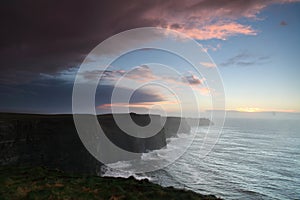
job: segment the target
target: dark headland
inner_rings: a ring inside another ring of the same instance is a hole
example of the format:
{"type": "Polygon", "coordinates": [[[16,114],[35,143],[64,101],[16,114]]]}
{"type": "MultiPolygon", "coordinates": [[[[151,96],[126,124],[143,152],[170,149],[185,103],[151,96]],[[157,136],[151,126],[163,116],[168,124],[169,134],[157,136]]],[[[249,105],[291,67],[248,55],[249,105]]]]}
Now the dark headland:
{"type": "MultiPolygon", "coordinates": [[[[77,133],[74,123],[72,115],[49,115],[27,114],[0,113],[0,177],[0,199],[38,198],[67,199],[218,199],[214,196],[207,196],[188,191],[180,190],[172,188],[165,188],[146,181],[138,181],[131,178],[127,179],[115,178],[107,178],[99,177],[102,164],[93,157],[86,149],[82,143],[77,133]]],[[[176,137],[176,133],[190,131],[190,128],[183,118],[175,117],[167,117],[166,122],[162,130],[154,136],[142,140],[129,136],[119,129],[115,123],[111,114],[97,116],[99,122],[109,139],[122,148],[135,152],[146,152],[150,150],[160,149],[166,145],[167,138],[172,137],[176,137]],[[184,125],[179,128],[178,125],[180,121],[184,125]]],[[[139,125],[144,126],[149,123],[149,115],[142,115],[131,113],[131,118],[139,125]]],[[[207,119],[200,119],[199,125],[209,125],[211,122],[207,119]]]]}

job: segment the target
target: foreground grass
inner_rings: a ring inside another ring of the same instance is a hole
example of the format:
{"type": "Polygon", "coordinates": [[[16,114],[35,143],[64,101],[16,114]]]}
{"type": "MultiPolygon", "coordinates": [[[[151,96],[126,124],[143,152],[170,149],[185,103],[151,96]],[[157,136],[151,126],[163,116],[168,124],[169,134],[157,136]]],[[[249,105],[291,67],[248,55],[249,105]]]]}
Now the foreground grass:
{"type": "Polygon", "coordinates": [[[25,167],[7,167],[3,168],[0,168],[0,199],[107,199],[111,200],[124,199],[176,199],[218,199],[214,196],[197,194],[191,191],[182,190],[171,188],[165,188],[155,184],[151,183],[146,180],[138,181],[133,178],[124,179],[120,178],[101,177],[93,176],[82,176],[67,174],[57,170],[52,170],[40,167],[33,168],[25,167]]]}

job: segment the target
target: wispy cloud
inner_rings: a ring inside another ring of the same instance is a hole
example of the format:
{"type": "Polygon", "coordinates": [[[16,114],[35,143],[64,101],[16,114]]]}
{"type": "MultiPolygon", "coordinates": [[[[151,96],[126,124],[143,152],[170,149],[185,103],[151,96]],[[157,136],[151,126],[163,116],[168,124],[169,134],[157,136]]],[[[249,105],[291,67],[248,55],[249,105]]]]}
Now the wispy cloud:
{"type": "Polygon", "coordinates": [[[114,79],[115,77],[124,75],[126,72],[123,70],[92,70],[90,71],[85,71],[80,74],[83,78],[89,80],[93,80],[97,79],[101,76],[102,78],[109,79],[114,79]]]}
{"type": "Polygon", "coordinates": [[[216,64],[212,62],[201,62],[200,64],[205,67],[210,68],[216,67],[216,64]]]}
{"type": "MultiPolygon", "coordinates": [[[[149,66],[145,65],[141,65],[136,67],[129,71],[123,70],[97,70],[87,71],[80,73],[81,77],[87,80],[93,80],[97,78],[101,75],[102,80],[111,81],[116,81],[122,77],[124,79],[129,79],[138,82],[142,82],[144,83],[154,81],[163,81],[169,83],[175,84],[202,85],[204,80],[203,78],[199,78],[199,77],[189,72],[185,74],[174,76],[163,75],[155,74],[149,66]]],[[[213,64],[207,63],[202,63],[205,65],[210,66],[213,64]]]]}
{"type": "Polygon", "coordinates": [[[219,64],[219,66],[225,66],[223,67],[232,66],[248,66],[261,65],[270,62],[269,57],[270,56],[257,56],[252,54],[246,53],[241,53],[235,56],[230,58],[224,62],[219,64]]]}
{"type": "Polygon", "coordinates": [[[215,45],[206,45],[208,44],[204,45],[203,46],[204,49],[207,53],[210,49],[210,51],[216,51],[221,49],[221,44],[219,43],[215,45]]]}
{"type": "MultiPolygon", "coordinates": [[[[97,73],[101,73],[105,76],[101,77],[103,81],[107,81],[107,84],[113,86],[122,78],[122,85],[128,89],[119,91],[118,90],[118,95],[123,95],[121,91],[127,92],[132,89],[136,88],[136,85],[145,84],[148,86],[141,91],[137,93],[137,96],[133,94],[133,101],[129,102],[116,102],[112,103],[107,101],[97,106],[98,109],[111,109],[112,106],[119,109],[126,108],[140,108],[147,109],[156,105],[165,106],[169,105],[169,107],[179,103],[174,102],[173,95],[165,90],[165,89],[158,86],[151,85],[151,83],[158,83],[164,85],[169,88],[175,93],[189,93],[185,95],[194,95],[193,91],[202,96],[209,96],[212,91],[206,87],[205,83],[205,79],[198,76],[190,72],[176,76],[165,75],[154,73],[150,67],[146,65],[136,66],[132,71],[119,70],[115,70],[101,71],[97,70],[93,71],[87,71],[87,73],[83,73],[82,77],[88,80],[93,80],[97,77],[97,73]]],[[[111,96],[111,94],[105,94],[100,96],[111,96]]]]}
{"type": "MultiPolygon", "coordinates": [[[[88,71],[81,73],[81,77],[88,81],[93,81],[101,75],[101,79],[102,83],[105,83],[110,85],[114,85],[118,80],[122,79],[123,83],[128,87],[133,86],[137,84],[149,83],[154,82],[169,85],[173,85],[171,86],[178,89],[187,88],[194,89],[202,94],[207,94],[204,89],[200,90],[197,89],[202,88],[206,88],[205,83],[205,78],[200,77],[192,72],[189,71],[183,74],[171,75],[165,75],[154,73],[150,67],[146,65],[142,65],[136,67],[129,71],[123,70],[98,70],[88,71]]],[[[214,63],[201,63],[207,67],[215,67],[214,63]]]]}

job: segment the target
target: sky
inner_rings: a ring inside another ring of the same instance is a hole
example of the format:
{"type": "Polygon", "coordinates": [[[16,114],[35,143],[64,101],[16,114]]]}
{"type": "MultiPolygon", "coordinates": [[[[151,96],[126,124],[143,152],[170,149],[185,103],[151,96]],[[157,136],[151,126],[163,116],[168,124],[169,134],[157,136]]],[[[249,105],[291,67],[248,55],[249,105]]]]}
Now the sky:
{"type": "MultiPolygon", "coordinates": [[[[177,88],[178,93],[184,96],[184,100],[188,105],[191,98],[187,92],[180,92],[188,86],[194,89],[200,97],[201,111],[215,109],[211,104],[209,94],[215,92],[204,84],[206,79],[193,71],[189,63],[167,52],[148,49],[131,52],[115,60],[107,71],[96,70],[78,74],[79,68],[86,57],[96,46],[106,39],[123,31],[141,27],[158,27],[178,31],[196,40],[208,54],[213,61],[209,67],[217,69],[223,82],[226,105],[225,109],[229,111],[252,112],[279,112],[300,113],[300,78],[299,56],[300,48],[300,2],[295,0],[254,0],[250,1],[228,0],[213,1],[207,0],[194,0],[176,1],[166,0],[144,1],[133,0],[127,1],[33,1],[11,1],[1,2],[0,13],[1,32],[0,59],[1,72],[0,77],[0,112],[53,113],[72,113],[72,96],[73,86],[76,75],[87,81],[92,80],[100,73],[104,73],[105,77],[99,83],[95,97],[95,109],[100,113],[109,112],[112,106],[111,97],[115,82],[125,74],[127,83],[120,88],[120,93],[133,90],[135,84],[159,79],[177,88]],[[180,72],[179,76],[165,69],[162,65],[167,65],[180,72]]],[[[150,108],[159,109],[163,107],[174,112],[179,109],[171,93],[156,86],[151,86],[136,90],[129,105],[119,99],[114,105],[121,109],[128,106],[135,111],[143,111],[150,108]]],[[[190,105],[185,108],[190,112],[199,111],[190,105]]],[[[127,47],[131,43],[124,39],[120,44],[127,47]]],[[[151,43],[156,38],[149,35],[147,41],[151,43]]],[[[111,51],[116,52],[118,47],[112,47],[111,51]]],[[[134,41],[140,43],[145,41],[134,41]]]]}

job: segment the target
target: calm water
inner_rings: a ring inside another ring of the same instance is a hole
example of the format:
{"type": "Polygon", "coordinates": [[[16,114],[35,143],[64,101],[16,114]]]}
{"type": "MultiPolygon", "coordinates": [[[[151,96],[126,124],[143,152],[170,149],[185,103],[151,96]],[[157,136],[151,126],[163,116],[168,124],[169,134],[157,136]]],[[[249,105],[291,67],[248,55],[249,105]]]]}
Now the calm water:
{"type": "MultiPolygon", "coordinates": [[[[238,119],[227,119],[221,136],[217,144],[209,155],[204,159],[195,159],[202,141],[196,138],[194,142],[187,152],[178,160],[173,164],[161,170],[137,176],[147,177],[153,182],[166,186],[171,186],[193,190],[205,194],[213,194],[226,199],[300,199],[300,120],[238,119]]],[[[106,175],[111,176],[127,176],[113,171],[108,171],[106,175]]]]}

